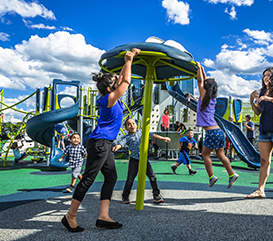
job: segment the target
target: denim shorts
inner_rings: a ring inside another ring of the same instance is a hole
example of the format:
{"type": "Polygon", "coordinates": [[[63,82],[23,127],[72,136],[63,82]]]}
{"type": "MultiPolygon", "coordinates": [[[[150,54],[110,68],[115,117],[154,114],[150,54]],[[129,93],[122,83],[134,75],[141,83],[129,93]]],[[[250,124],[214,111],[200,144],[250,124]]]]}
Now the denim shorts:
{"type": "Polygon", "coordinates": [[[210,149],[214,149],[216,150],[220,148],[224,148],[225,146],[225,136],[223,131],[219,128],[217,129],[207,130],[206,132],[205,139],[203,145],[208,148],[210,149]]]}
{"type": "Polygon", "coordinates": [[[261,142],[273,142],[273,133],[269,133],[271,132],[265,134],[259,133],[258,141],[261,142]]]}
{"type": "Polygon", "coordinates": [[[80,165],[78,166],[77,166],[73,168],[71,168],[72,170],[72,178],[79,178],[77,177],[81,175],[81,172],[82,166],[80,165]]]}

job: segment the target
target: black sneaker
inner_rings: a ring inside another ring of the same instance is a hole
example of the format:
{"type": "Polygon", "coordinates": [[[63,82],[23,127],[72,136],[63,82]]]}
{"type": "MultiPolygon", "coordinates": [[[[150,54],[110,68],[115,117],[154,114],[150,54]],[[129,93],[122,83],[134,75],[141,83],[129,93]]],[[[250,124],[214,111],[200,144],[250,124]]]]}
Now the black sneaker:
{"type": "Polygon", "coordinates": [[[130,204],[131,202],[129,199],[129,197],[122,197],[122,203],[125,204],[130,204]]]}
{"type": "Polygon", "coordinates": [[[189,171],[189,175],[195,175],[197,172],[198,171],[190,170],[189,171]]]}
{"type": "Polygon", "coordinates": [[[175,166],[171,166],[171,168],[174,174],[177,174],[176,169],[178,168],[175,166]]]}
{"type": "Polygon", "coordinates": [[[66,188],[66,191],[70,193],[72,193],[74,188],[73,186],[70,186],[66,188]]]}
{"type": "Polygon", "coordinates": [[[163,197],[159,194],[158,195],[154,195],[154,202],[156,203],[160,203],[164,202],[164,201],[163,197]]]}

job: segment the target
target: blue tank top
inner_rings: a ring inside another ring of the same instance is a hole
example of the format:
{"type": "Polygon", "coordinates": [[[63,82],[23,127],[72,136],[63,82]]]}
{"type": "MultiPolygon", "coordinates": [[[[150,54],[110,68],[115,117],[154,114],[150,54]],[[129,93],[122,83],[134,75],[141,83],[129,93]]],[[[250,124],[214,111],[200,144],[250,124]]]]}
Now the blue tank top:
{"type": "MultiPolygon", "coordinates": [[[[273,133],[273,103],[269,101],[261,101],[259,104],[259,105],[261,109],[260,123],[259,130],[262,134],[271,133],[273,133]]],[[[260,92],[260,97],[264,95],[265,95],[265,90],[264,90],[260,92]]]]}
{"type": "Polygon", "coordinates": [[[123,110],[123,106],[120,100],[118,100],[114,106],[110,108],[107,108],[109,94],[107,94],[99,99],[97,102],[100,104],[100,117],[98,120],[98,124],[92,133],[90,134],[89,139],[98,139],[115,140],[117,136],[121,126],[122,122],[123,110]]]}
{"type": "Polygon", "coordinates": [[[197,104],[197,121],[196,126],[205,127],[209,126],[213,126],[217,125],[217,123],[214,118],[215,108],[216,102],[216,98],[211,99],[209,104],[205,110],[201,111],[201,109],[202,101],[200,97],[197,104]]]}

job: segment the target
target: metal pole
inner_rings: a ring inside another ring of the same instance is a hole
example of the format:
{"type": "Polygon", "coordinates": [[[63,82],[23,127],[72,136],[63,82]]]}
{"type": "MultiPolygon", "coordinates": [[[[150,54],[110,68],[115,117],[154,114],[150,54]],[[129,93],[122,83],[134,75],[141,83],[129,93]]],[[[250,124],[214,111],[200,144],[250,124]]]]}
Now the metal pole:
{"type": "Polygon", "coordinates": [[[80,100],[79,101],[80,103],[79,116],[77,124],[78,133],[79,133],[81,137],[81,142],[80,142],[82,145],[83,135],[83,110],[84,106],[83,95],[83,86],[79,86],[80,90],[80,97],[79,95],[80,100]]]}
{"type": "Polygon", "coordinates": [[[145,88],[144,99],[144,106],[142,120],[142,131],[140,151],[139,170],[138,174],[137,191],[136,204],[135,209],[138,210],[142,210],[144,207],[145,185],[146,177],[147,161],[149,141],[150,122],[150,118],[152,106],[152,93],[154,74],[154,68],[153,66],[149,66],[147,67],[146,76],[145,88]]]}

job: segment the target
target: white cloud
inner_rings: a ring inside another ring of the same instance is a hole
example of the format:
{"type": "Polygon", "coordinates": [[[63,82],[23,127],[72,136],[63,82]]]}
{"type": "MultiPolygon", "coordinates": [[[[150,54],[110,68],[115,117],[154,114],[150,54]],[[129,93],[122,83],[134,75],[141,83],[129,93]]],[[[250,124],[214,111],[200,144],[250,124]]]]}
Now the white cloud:
{"type": "Polygon", "coordinates": [[[228,8],[225,9],[225,13],[228,13],[229,14],[231,19],[233,20],[236,19],[236,13],[235,8],[236,7],[232,6],[230,11],[229,13],[228,8]]]}
{"type": "Polygon", "coordinates": [[[250,93],[256,89],[257,89],[261,88],[261,84],[258,81],[254,80],[246,80],[243,78],[232,73],[231,73],[227,70],[216,70],[214,71],[209,71],[207,72],[210,77],[215,79],[218,85],[218,97],[225,97],[232,96],[232,98],[239,98],[243,100],[245,102],[249,102],[249,97],[250,93]]]}
{"type": "Polygon", "coordinates": [[[251,6],[254,2],[254,0],[204,0],[207,1],[210,3],[216,4],[219,3],[230,4],[240,6],[251,6]]]}
{"type": "Polygon", "coordinates": [[[189,23],[189,15],[190,11],[189,4],[181,1],[173,0],[163,0],[162,3],[162,5],[167,11],[169,21],[173,20],[175,24],[176,23],[183,25],[188,25],[189,23]]]}
{"type": "Polygon", "coordinates": [[[0,68],[1,78],[6,81],[0,81],[0,86],[7,88],[18,89],[26,89],[23,87],[28,86],[32,89],[49,85],[54,78],[65,80],[78,80],[84,83],[90,83],[90,74],[93,72],[97,72],[101,69],[98,64],[100,57],[105,51],[92,46],[90,44],[86,44],[85,39],[81,34],[71,34],[67,32],[57,32],[41,39],[39,36],[33,36],[27,41],[23,41],[22,44],[17,44],[14,49],[0,48],[0,68]]]}
{"type": "Polygon", "coordinates": [[[0,32],[0,40],[3,41],[9,41],[9,37],[10,35],[6,33],[2,32],[0,32]]]}
{"type": "Polygon", "coordinates": [[[45,29],[54,30],[57,28],[54,26],[45,26],[45,25],[41,23],[39,24],[33,24],[29,26],[30,28],[35,29],[45,29]]]}
{"type": "Polygon", "coordinates": [[[23,17],[33,18],[37,16],[40,16],[46,19],[56,19],[53,12],[52,11],[45,8],[42,4],[38,4],[37,2],[26,2],[23,0],[0,0],[0,16],[3,16],[8,13],[15,13],[23,17]]]}
{"type": "Polygon", "coordinates": [[[203,65],[214,70],[208,72],[211,77],[215,78],[219,85],[219,96],[231,96],[234,98],[240,98],[245,101],[249,101],[249,94],[254,90],[260,88],[260,76],[265,68],[273,65],[273,40],[272,33],[261,31],[252,31],[248,29],[243,31],[247,35],[242,38],[238,38],[233,46],[225,44],[222,47],[220,52],[216,55],[215,60],[209,59],[204,59],[203,65]],[[267,43],[265,46],[257,45],[257,41],[263,41],[267,43]]]}
{"type": "Polygon", "coordinates": [[[267,41],[272,42],[273,39],[271,38],[273,37],[272,33],[266,33],[263,29],[262,31],[246,29],[242,31],[252,38],[263,42],[260,43],[266,43],[263,41],[267,41]]]}
{"type": "Polygon", "coordinates": [[[59,28],[65,31],[75,31],[71,28],[62,26],[59,28]]]}

